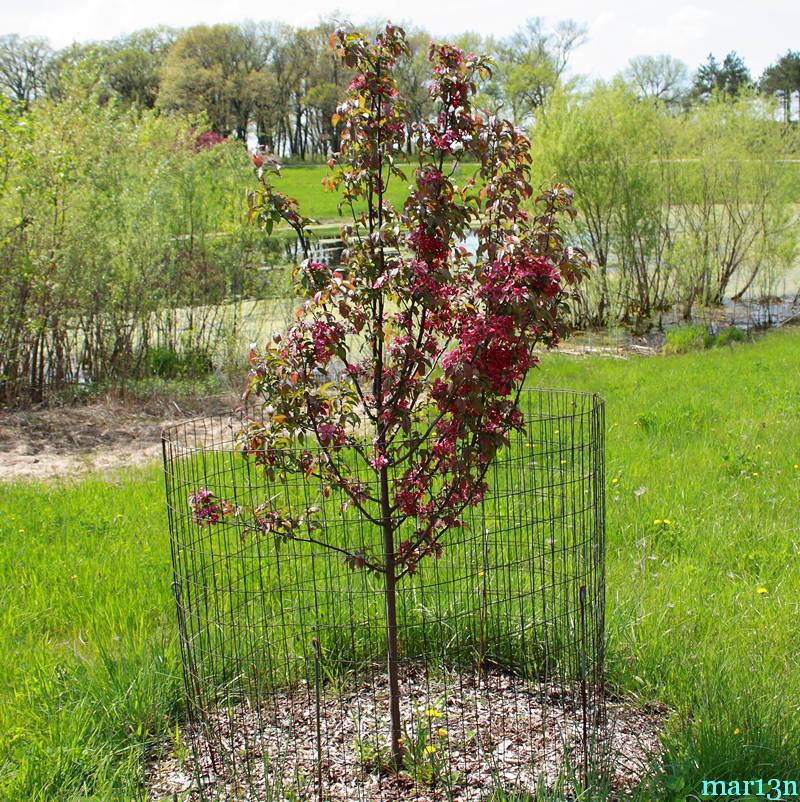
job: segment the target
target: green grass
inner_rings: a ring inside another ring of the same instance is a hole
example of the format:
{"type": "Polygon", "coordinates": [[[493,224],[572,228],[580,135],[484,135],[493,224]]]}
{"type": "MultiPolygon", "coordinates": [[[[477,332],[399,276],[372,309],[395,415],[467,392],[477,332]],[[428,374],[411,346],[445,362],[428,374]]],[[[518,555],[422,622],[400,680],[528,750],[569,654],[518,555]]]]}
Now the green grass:
{"type": "MultiPolygon", "coordinates": [[[[653,779],[645,797],[674,800],[699,791],[701,779],[797,778],[800,771],[800,641],[798,634],[800,555],[800,390],[797,380],[800,331],[771,333],[755,343],[659,358],[622,360],[546,355],[537,385],[597,391],[607,398],[607,454],[609,675],[615,688],[644,702],[660,701],[675,711],[667,726],[664,776],[653,779]]],[[[152,740],[165,737],[181,714],[181,685],[170,589],[170,562],[162,482],[157,465],[146,471],[71,482],[3,486],[0,516],[0,800],[141,800],[142,758],[152,740]]]]}
{"type": "Polygon", "coordinates": [[[714,334],[706,326],[690,325],[684,325],[667,330],[666,334],[664,350],[666,354],[678,354],[692,351],[724,346],[742,342],[748,339],[749,335],[744,331],[734,326],[727,327],[714,334]]]}
{"type": "MultiPolygon", "coordinates": [[[[335,221],[339,216],[338,207],[339,193],[325,191],[322,186],[322,180],[332,174],[326,163],[321,165],[287,165],[282,169],[280,178],[273,179],[275,187],[285,193],[298,199],[303,215],[322,221],[335,221]]],[[[388,183],[386,198],[399,208],[403,204],[408,193],[408,185],[413,183],[414,164],[399,164],[400,169],[404,171],[409,179],[409,183],[403,183],[397,176],[391,176],[388,183]]],[[[472,165],[464,165],[458,168],[456,175],[465,172],[471,174],[472,165]]],[[[345,207],[343,211],[344,217],[349,218],[349,210],[345,207]]]]}

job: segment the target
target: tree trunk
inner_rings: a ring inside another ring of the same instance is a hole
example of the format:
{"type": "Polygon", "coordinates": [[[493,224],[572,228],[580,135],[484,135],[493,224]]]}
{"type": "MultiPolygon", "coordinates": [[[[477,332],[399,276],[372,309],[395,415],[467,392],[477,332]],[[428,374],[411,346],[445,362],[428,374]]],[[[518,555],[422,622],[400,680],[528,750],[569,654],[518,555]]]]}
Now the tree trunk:
{"type": "Polygon", "coordinates": [[[387,645],[389,696],[390,700],[390,733],[392,762],[396,770],[401,770],[403,763],[403,752],[401,743],[402,733],[400,711],[400,701],[397,630],[395,557],[390,509],[388,477],[388,467],[382,467],[380,474],[380,493],[384,547],[385,587],[385,602],[387,645]]]}

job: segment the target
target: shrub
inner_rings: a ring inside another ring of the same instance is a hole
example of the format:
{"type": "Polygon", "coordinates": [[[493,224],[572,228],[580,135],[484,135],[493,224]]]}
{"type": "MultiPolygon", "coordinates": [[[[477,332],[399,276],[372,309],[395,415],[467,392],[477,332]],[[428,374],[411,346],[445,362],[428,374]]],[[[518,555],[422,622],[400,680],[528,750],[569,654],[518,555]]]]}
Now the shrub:
{"type": "Polygon", "coordinates": [[[717,333],[714,339],[714,346],[720,346],[731,345],[736,342],[741,342],[747,340],[747,335],[745,331],[735,326],[729,326],[717,333]]]}
{"type": "Polygon", "coordinates": [[[701,350],[709,348],[712,344],[714,339],[708,328],[703,326],[688,325],[667,331],[664,349],[666,353],[680,354],[695,350],[701,350]]]}

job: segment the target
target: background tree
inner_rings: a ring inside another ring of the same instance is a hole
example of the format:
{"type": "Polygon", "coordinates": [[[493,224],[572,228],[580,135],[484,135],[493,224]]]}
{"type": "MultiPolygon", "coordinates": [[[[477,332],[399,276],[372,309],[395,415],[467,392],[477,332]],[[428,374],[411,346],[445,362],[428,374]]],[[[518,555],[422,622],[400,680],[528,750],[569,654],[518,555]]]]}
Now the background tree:
{"type": "Polygon", "coordinates": [[[777,95],[781,103],[785,122],[791,122],[791,101],[794,93],[800,93],[800,52],[790,50],[778,59],[776,63],[766,68],[759,82],[759,88],[761,92],[777,95]]]}
{"type": "Polygon", "coordinates": [[[642,324],[653,312],[666,306],[675,280],[669,256],[672,235],[669,218],[671,197],[675,188],[674,174],[665,165],[673,155],[668,135],[673,118],[657,106],[642,102],[624,82],[618,81],[611,85],[599,84],[581,98],[561,93],[553,99],[549,112],[534,128],[532,146],[540,181],[554,175],[572,186],[579,197],[576,238],[586,243],[597,272],[595,280],[590,282],[583,297],[585,305],[575,323],[581,326],[604,326],[617,320],[642,324]]]}
{"type": "Polygon", "coordinates": [[[244,140],[249,122],[255,118],[262,99],[274,90],[274,78],[267,69],[274,44],[272,38],[262,36],[257,26],[216,25],[191,27],[177,39],[166,60],[158,98],[158,106],[188,114],[204,114],[214,131],[222,135],[233,133],[244,140]]]}
{"type": "Polygon", "coordinates": [[[72,96],[82,88],[86,98],[90,97],[98,103],[106,103],[113,95],[109,80],[109,65],[111,61],[111,49],[108,43],[96,42],[82,43],[75,42],[57,52],[52,59],[48,70],[46,92],[48,99],[61,102],[72,96]]]}
{"type": "Polygon", "coordinates": [[[622,74],[623,79],[642,97],[653,98],[669,105],[680,105],[685,100],[689,87],[689,70],[685,63],[668,54],[654,56],[644,55],[632,58],[622,74]]]}
{"type": "Polygon", "coordinates": [[[53,56],[53,50],[45,39],[33,37],[22,38],[16,34],[0,36],[0,90],[27,110],[32,100],[42,95],[47,84],[47,74],[49,65],[53,56]]]}
{"type": "Polygon", "coordinates": [[[143,108],[154,108],[158,94],[162,70],[167,56],[178,34],[173,29],[162,27],[141,30],[129,35],[120,37],[109,43],[108,64],[108,83],[115,94],[123,103],[143,108]]]}
{"type": "MultiPolygon", "coordinates": [[[[434,108],[428,89],[430,70],[427,54],[431,36],[424,30],[418,28],[407,31],[407,43],[409,50],[409,57],[400,61],[397,66],[397,78],[398,88],[405,99],[409,126],[406,142],[407,154],[411,154],[413,140],[411,136],[411,128],[431,116],[434,108]]],[[[472,48],[458,42],[459,47],[469,52],[476,52],[479,48],[472,48]]]]}
{"type": "Polygon", "coordinates": [[[494,44],[491,53],[496,65],[494,79],[486,89],[487,93],[495,98],[516,125],[523,125],[530,122],[534,111],[543,107],[549,95],[559,83],[565,71],[571,52],[586,40],[587,29],[570,20],[558,22],[552,31],[545,30],[543,18],[531,18],[526,21],[525,25],[506,38],[494,44]]]}
{"type": "Polygon", "coordinates": [[[699,67],[693,79],[692,95],[697,99],[705,101],[709,99],[712,94],[716,93],[729,98],[735,97],[742,91],[752,86],[752,79],[750,73],[743,60],[734,50],[725,56],[721,66],[716,60],[713,54],[709,54],[707,62],[699,67]]]}

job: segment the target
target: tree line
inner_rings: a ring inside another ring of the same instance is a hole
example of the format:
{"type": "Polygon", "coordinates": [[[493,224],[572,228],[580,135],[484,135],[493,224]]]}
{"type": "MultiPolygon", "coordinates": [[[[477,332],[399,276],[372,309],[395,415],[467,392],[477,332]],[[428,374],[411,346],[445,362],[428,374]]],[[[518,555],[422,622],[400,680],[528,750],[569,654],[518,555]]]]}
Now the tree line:
{"type": "MultiPolygon", "coordinates": [[[[325,156],[339,147],[339,131],[331,119],[353,75],[331,51],[328,40],[337,23],[328,20],[312,28],[298,28],[273,22],[196,26],[181,30],[162,27],[141,30],[106,41],[74,44],[55,51],[45,39],[11,34],[0,37],[0,90],[19,108],[26,109],[41,98],[57,99],[64,96],[79,71],[99,102],[184,115],[202,115],[215,134],[243,139],[251,129],[262,146],[285,157],[325,156]]],[[[586,39],[586,28],[568,19],[548,28],[540,18],[531,18],[504,39],[464,32],[451,40],[467,51],[488,54],[496,65],[492,76],[481,83],[478,104],[501,112],[518,125],[527,125],[557,87],[578,88],[579,80],[565,78],[570,55],[586,39]]],[[[719,95],[732,98],[754,90],[779,98],[786,123],[792,119],[792,98],[800,93],[800,52],[787,51],[755,80],[741,57],[732,51],[719,62],[713,54],[692,74],[686,64],[668,55],[634,57],[620,76],[640,97],[654,98],[677,109],[688,109],[719,95]]],[[[426,80],[426,57],[431,35],[419,27],[407,31],[411,57],[399,70],[398,82],[414,121],[425,119],[432,111],[426,80]]]]}

